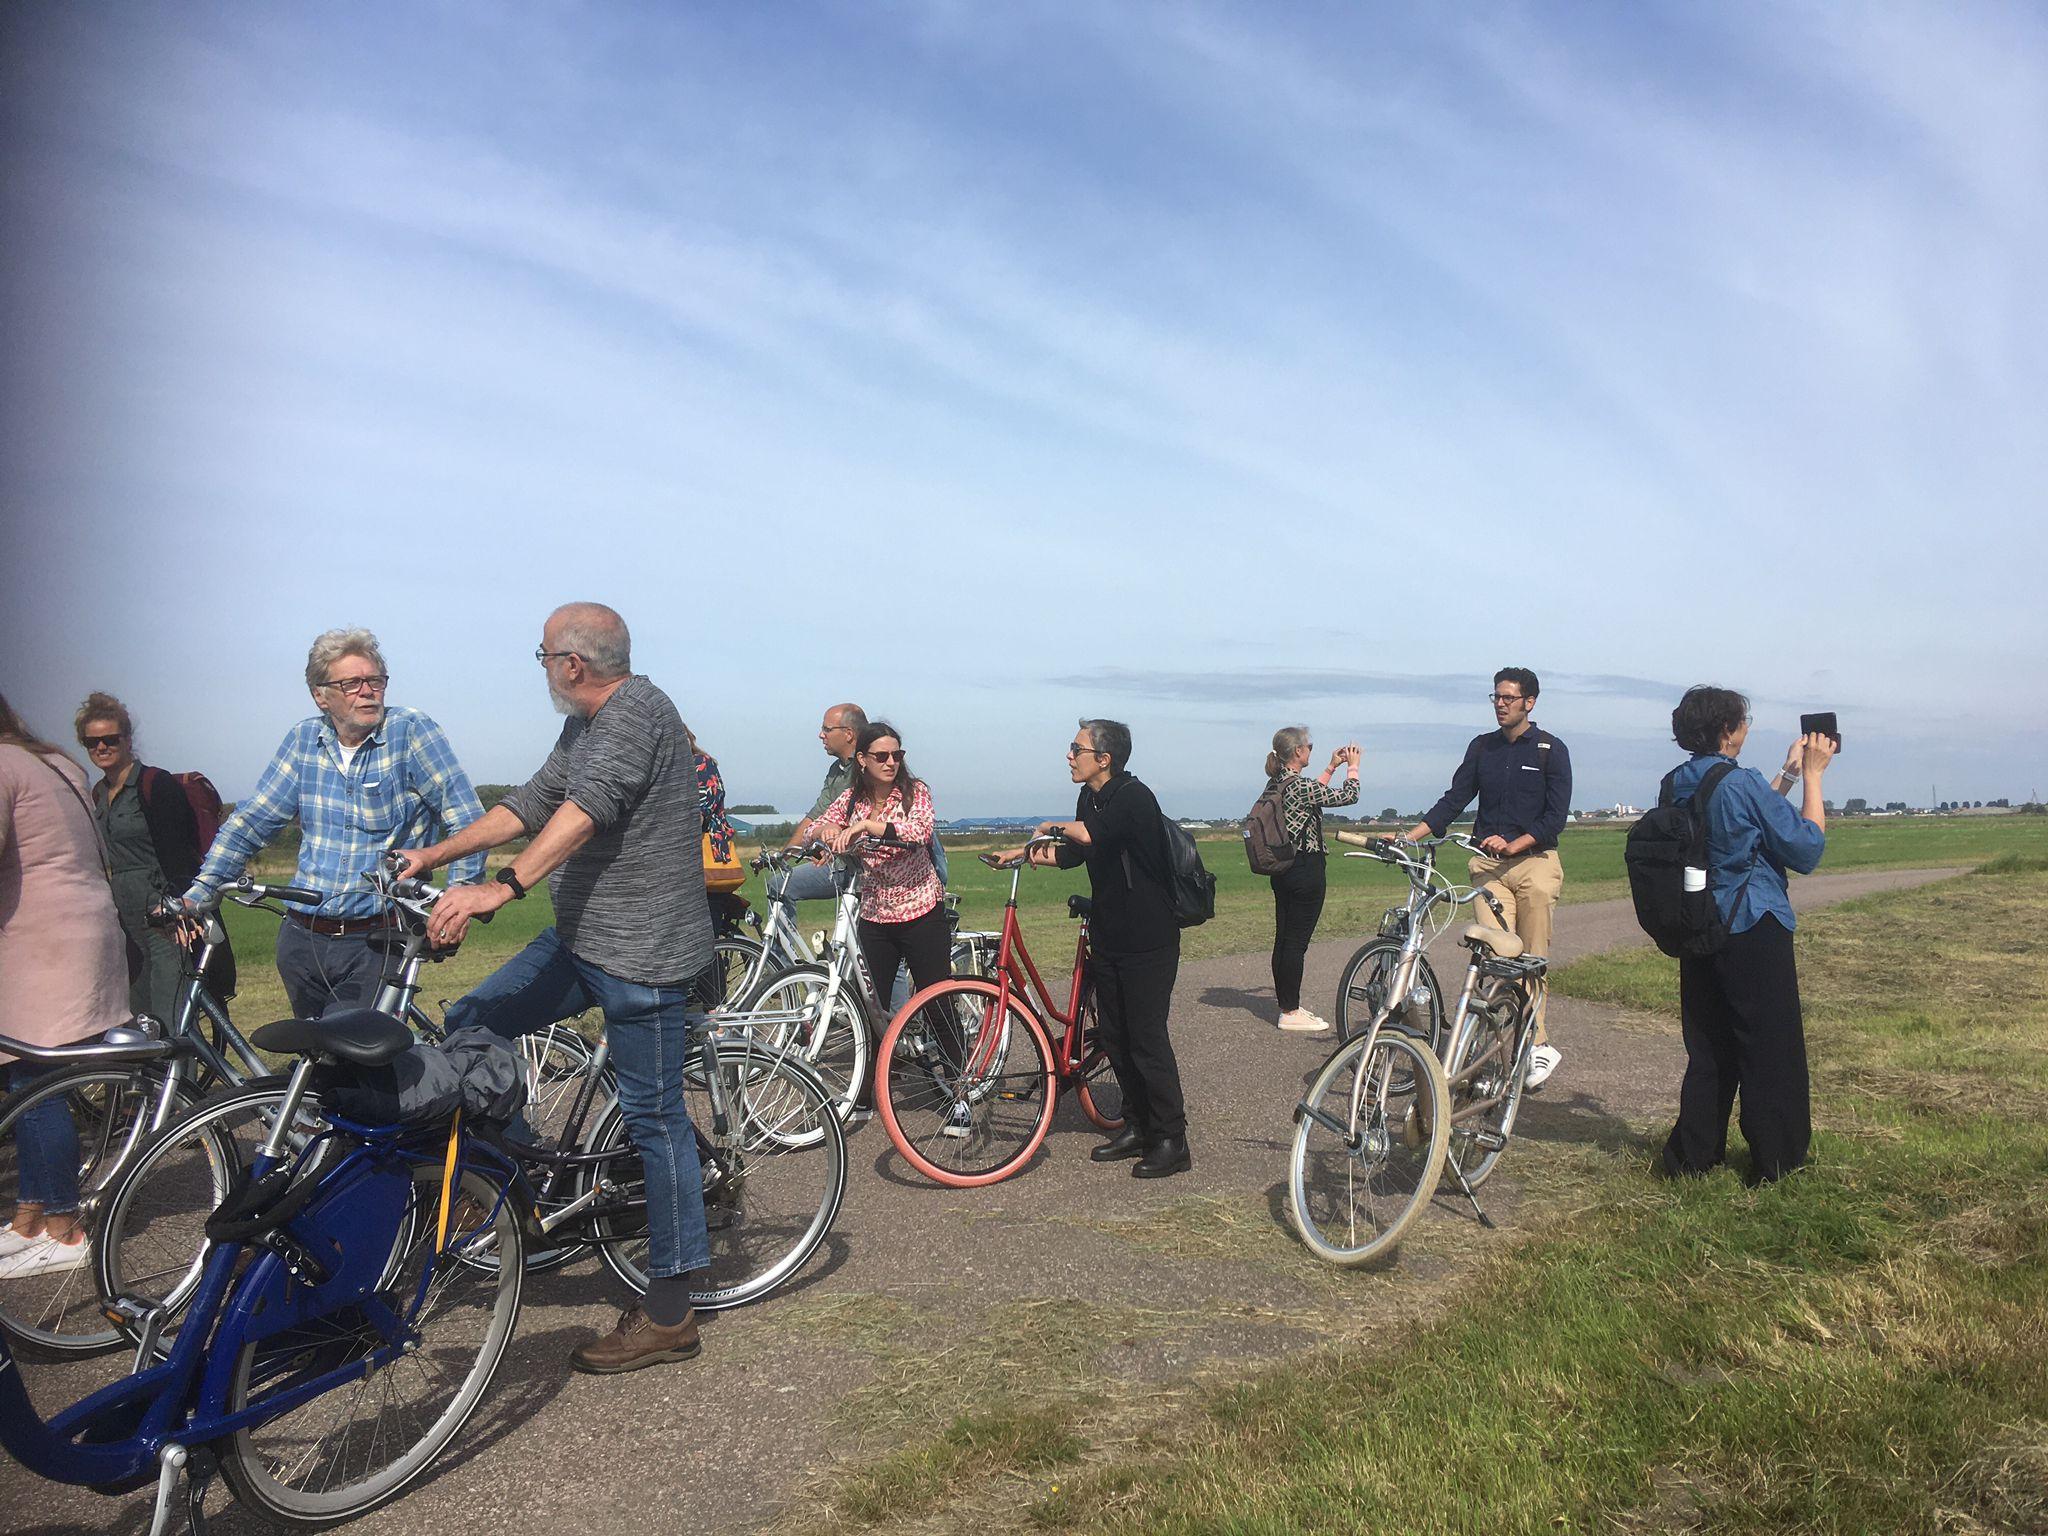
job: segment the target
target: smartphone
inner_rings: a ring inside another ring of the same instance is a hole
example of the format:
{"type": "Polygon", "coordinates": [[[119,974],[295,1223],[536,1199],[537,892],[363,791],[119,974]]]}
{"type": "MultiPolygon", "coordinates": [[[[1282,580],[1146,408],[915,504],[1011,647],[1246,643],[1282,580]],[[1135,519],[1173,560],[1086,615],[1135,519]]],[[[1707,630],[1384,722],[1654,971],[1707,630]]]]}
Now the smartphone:
{"type": "Polygon", "coordinates": [[[1835,753],[1840,754],[1842,746],[1835,712],[1804,714],[1800,717],[1800,733],[1802,737],[1817,733],[1832,737],[1835,753]]]}

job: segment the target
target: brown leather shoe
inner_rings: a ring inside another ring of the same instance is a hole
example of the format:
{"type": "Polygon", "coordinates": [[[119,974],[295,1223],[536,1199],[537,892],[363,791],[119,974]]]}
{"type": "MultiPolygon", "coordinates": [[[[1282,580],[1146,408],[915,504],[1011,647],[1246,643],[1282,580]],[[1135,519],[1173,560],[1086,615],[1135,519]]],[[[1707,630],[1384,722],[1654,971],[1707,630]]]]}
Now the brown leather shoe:
{"type": "Polygon", "coordinates": [[[636,1305],[623,1313],[613,1331],[577,1348],[571,1355],[571,1364],[579,1371],[598,1374],[621,1373],[660,1363],[689,1360],[700,1354],[701,1344],[694,1312],[671,1328],[654,1324],[643,1307],[636,1305]]]}

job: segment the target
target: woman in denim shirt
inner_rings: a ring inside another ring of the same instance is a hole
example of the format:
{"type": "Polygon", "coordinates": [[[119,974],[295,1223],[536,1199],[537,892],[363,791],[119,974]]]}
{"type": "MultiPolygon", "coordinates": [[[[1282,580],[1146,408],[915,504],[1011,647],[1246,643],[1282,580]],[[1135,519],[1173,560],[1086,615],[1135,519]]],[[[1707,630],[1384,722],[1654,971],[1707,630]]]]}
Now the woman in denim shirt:
{"type": "MultiPolygon", "coordinates": [[[[1811,1134],[1809,1081],[1792,938],[1795,921],[1787,890],[1787,871],[1813,872],[1826,844],[1822,775],[1836,748],[1833,739],[1816,733],[1795,744],[1775,782],[1740,766],[1723,778],[1708,804],[1709,881],[1731,937],[1719,953],[1680,960],[1681,1016],[1688,1063],[1681,1087],[1679,1115],[1663,1152],[1663,1169],[1671,1175],[1703,1173],[1725,1161],[1729,1112],[1740,1089],[1740,1126],[1751,1151],[1751,1183],[1773,1180],[1805,1163],[1811,1134]],[[1802,784],[1802,810],[1794,812],[1783,794],[1795,782],[1802,784]]],[[[1732,690],[1701,686],[1689,689],[1672,715],[1674,738],[1694,756],[1677,770],[1673,786],[1676,801],[1685,803],[1714,764],[1739,757],[1750,723],[1748,699],[1732,690]]]]}

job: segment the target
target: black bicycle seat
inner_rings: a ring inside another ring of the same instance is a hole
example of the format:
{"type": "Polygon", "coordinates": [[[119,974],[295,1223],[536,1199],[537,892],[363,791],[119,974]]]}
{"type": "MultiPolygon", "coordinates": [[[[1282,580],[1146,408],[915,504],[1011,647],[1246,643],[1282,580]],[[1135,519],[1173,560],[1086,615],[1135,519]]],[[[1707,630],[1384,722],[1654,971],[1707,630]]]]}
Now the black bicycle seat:
{"type": "Polygon", "coordinates": [[[1068,899],[1068,908],[1070,917],[1078,919],[1088,918],[1092,911],[1092,899],[1078,893],[1071,893],[1068,899]]]}
{"type": "Polygon", "coordinates": [[[287,1019],[268,1024],[255,1031],[250,1039],[261,1049],[282,1054],[322,1054],[364,1066],[384,1065],[403,1053],[416,1042],[411,1030],[398,1020],[369,1008],[332,1013],[318,1019],[287,1019]]]}

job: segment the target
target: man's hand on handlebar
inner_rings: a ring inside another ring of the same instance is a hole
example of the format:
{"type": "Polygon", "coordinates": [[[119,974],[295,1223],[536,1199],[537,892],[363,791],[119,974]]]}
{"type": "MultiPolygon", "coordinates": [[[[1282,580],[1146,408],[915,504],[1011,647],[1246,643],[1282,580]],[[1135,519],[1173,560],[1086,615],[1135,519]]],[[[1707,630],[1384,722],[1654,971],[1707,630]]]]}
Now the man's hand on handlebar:
{"type": "Polygon", "coordinates": [[[436,866],[424,850],[412,849],[390,850],[384,857],[385,867],[394,880],[424,879],[436,866]]]}
{"type": "Polygon", "coordinates": [[[466,884],[453,886],[442,892],[427,920],[427,937],[438,948],[451,948],[460,944],[472,919],[484,920],[514,898],[510,886],[492,882],[483,884],[466,884]]]}

